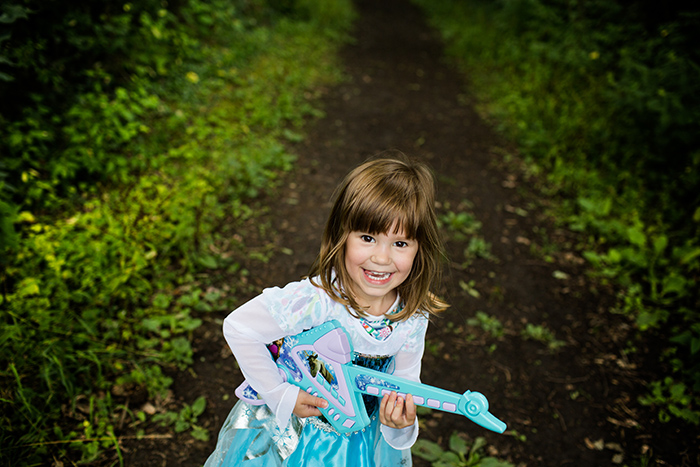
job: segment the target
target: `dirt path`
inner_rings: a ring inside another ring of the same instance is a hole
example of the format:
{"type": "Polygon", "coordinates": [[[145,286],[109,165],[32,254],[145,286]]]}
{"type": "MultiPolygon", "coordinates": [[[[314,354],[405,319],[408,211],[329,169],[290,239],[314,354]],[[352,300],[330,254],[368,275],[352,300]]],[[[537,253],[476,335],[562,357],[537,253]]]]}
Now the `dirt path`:
{"type": "MultiPolygon", "coordinates": [[[[660,428],[635,402],[642,378],[638,363],[623,356],[621,351],[630,333],[624,322],[605,312],[609,304],[604,291],[595,296],[581,273],[581,260],[567,250],[572,239],[565,232],[555,231],[541,217],[519,176],[497,167],[501,143],[474,111],[459,74],[442,60],[442,46],[435,33],[427,28],[421,12],[403,0],[363,0],[357,3],[361,14],[354,36],[358,41],[344,49],[343,57],[350,80],[329,91],[323,102],[327,116],[313,125],[307,140],[293,148],[300,161],[276,197],[267,200],[275,244],[294,253],[275,253],[268,263],[249,264],[250,281],[256,291],[266,286],[281,285],[304,276],[315,257],[332,190],[349,168],[382,149],[395,148],[428,161],[438,173],[442,212],[468,210],[483,224],[479,233],[491,246],[492,259],[479,258],[464,267],[467,240],[451,239],[448,244],[451,263],[442,293],[453,307],[430,326],[423,373],[424,382],[456,391],[479,390],[489,397],[492,412],[509,424],[510,434],[496,436],[461,417],[433,413],[423,416],[422,438],[440,442],[444,448],[452,431],[488,438],[490,454],[517,464],[536,466],[586,466],[613,465],[622,459],[628,463],[646,447],[672,465],[683,465],[691,442],[669,426],[660,428]],[[561,347],[550,349],[546,343],[521,337],[528,324],[550,328],[561,347]],[[465,326],[478,310],[493,318],[481,326],[465,326]],[[487,332],[489,324],[502,323],[503,337],[495,337],[487,332]],[[554,244],[549,262],[533,252],[554,244]]],[[[220,322],[229,310],[214,313],[196,334],[194,372],[176,376],[175,398],[190,403],[200,395],[205,395],[209,406],[199,422],[213,433],[209,443],[196,442],[186,435],[124,444],[125,465],[201,465],[213,448],[217,431],[234,402],[233,389],[242,381],[220,333],[220,322]]],[[[427,464],[414,456],[415,466],[427,464]]]]}

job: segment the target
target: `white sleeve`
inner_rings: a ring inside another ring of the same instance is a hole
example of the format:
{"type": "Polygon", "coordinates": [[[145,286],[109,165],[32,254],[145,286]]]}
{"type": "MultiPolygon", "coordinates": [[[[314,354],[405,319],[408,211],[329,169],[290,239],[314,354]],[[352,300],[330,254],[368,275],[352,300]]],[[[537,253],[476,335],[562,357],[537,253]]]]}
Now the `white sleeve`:
{"type": "Polygon", "coordinates": [[[275,415],[277,422],[282,429],[286,427],[293,411],[299,391],[297,387],[284,381],[265,344],[267,344],[287,335],[272,316],[265,305],[262,296],[258,296],[235,310],[226,317],[223,324],[223,332],[226,340],[236,358],[242,372],[249,384],[255,389],[275,415]]]}
{"type": "MultiPolygon", "coordinates": [[[[401,351],[395,356],[395,370],[392,374],[416,382],[420,382],[421,363],[424,351],[424,337],[427,326],[427,322],[422,330],[423,338],[417,340],[418,346],[415,352],[401,351]]],[[[408,449],[414,444],[418,437],[419,427],[417,417],[413,425],[402,429],[397,429],[381,424],[380,430],[386,442],[395,449],[408,449]]]]}

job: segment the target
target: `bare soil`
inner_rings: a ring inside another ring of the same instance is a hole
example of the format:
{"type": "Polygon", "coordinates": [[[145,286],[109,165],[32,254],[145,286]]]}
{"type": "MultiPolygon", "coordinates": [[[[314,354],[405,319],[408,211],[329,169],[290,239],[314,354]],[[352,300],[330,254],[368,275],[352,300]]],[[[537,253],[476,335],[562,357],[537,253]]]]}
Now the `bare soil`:
{"type": "MultiPolygon", "coordinates": [[[[348,79],[342,84],[327,90],[322,103],[327,116],[309,124],[308,139],[289,148],[299,157],[296,166],[274,193],[259,201],[266,213],[240,233],[250,248],[278,245],[269,262],[248,262],[250,291],[238,297],[241,304],[265,287],[284,284],[304,276],[315,257],[333,189],[348,170],[381,150],[394,148],[429,162],[438,176],[441,212],[468,210],[482,223],[480,234],[491,244],[492,259],[479,258],[464,266],[467,240],[448,238],[448,263],[443,289],[438,291],[453,306],[430,325],[422,375],[423,382],[460,393],[470,388],[488,396],[492,413],[507,423],[510,430],[502,436],[486,431],[463,417],[435,412],[421,416],[421,437],[446,445],[452,432],[488,439],[487,453],[518,465],[541,466],[669,465],[680,466],[699,465],[698,434],[679,423],[659,424],[655,414],[637,402],[647,379],[658,379],[654,344],[635,343],[636,330],[623,317],[610,313],[614,292],[588,279],[583,261],[575,250],[577,236],[556,226],[542,213],[548,201],[535,193],[533,180],[526,178],[516,164],[503,164],[503,153],[517,154],[474,110],[467,79],[443,59],[443,46],[436,32],[427,27],[423,13],[405,0],[360,0],[357,5],[360,15],[353,34],[355,41],[343,49],[342,57],[348,79]],[[504,324],[504,335],[496,339],[480,327],[465,324],[480,310],[504,324]],[[545,325],[563,345],[553,350],[544,342],[522,337],[527,325],[545,325]],[[625,351],[635,345],[637,352],[625,351]]],[[[220,310],[204,315],[205,323],[194,335],[195,363],[193,371],[174,374],[174,401],[190,403],[203,394],[209,405],[197,422],[211,431],[211,441],[204,442],[154,426],[151,432],[163,436],[123,441],[122,452],[126,466],[200,466],[214,448],[219,428],[236,400],[233,391],[242,379],[220,332],[220,322],[230,310],[220,310]]],[[[415,466],[429,465],[414,455],[415,466]]]]}

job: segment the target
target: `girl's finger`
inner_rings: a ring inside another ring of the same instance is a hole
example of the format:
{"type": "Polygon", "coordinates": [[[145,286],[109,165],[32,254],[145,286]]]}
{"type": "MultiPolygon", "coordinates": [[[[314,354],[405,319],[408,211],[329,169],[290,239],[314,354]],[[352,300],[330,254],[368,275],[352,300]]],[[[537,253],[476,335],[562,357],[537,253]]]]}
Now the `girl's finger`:
{"type": "Polygon", "coordinates": [[[321,408],[325,408],[324,409],[328,407],[328,403],[326,400],[319,397],[314,397],[313,403],[311,404],[315,407],[321,408]]]}
{"type": "Polygon", "coordinates": [[[398,427],[401,423],[401,419],[403,418],[403,402],[402,398],[398,397],[397,392],[392,392],[387,399],[387,404],[386,411],[385,415],[387,420],[392,424],[394,428],[398,427]]]}
{"type": "Polygon", "coordinates": [[[406,399],[405,407],[406,417],[406,421],[413,425],[415,420],[417,411],[416,406],[414,402],[412,394],[407,394],[406,399]]]}
{"type": "Polygon", "coordinates": [[[397,397],[395,403],[394,408],[392,414],[392,420],[397,426],[404,421],[404,399],[401,397],[397,397]]]}
{"type": "Polygon", "coordinates": [[[306,391],[299,391],[299,401],[306,405],[316,407],[326,408],[328,406],[328,402],[324,399],[319,397],[314,396],[305,392],[306,391]]]}
{"type": "Polygon", "coordinates": [[[386,413],[386,409],[387,405],[388,397],[386,394],[385,396],[383,396],[381,400],[380,405],[379,411],[382,415],[386,413]]]}
{"type": "Polygon", "coordinates": [[[379,420],[383,423],[387,425],[392,422],[392,414],[394,406],[395,392],[386,395],[382,398],[380,406],[380,415],[383,420],[379,420]]]}
{"type": "Polygon", "coordinates": [[[304,391],[299,391],[294,411],[296,415],[303,418],[313,416],[320,416],[321,413],[318,407],[324,408],[328,408],[328,402],[324,399],[309,394],[304,391]]]}
{"type": "Polygon", "coordinates": [[[388,418],[390,418],[393,420],[392,414],[394,413],[396,405],[397,399],[397,393],[393,390],[388,397],[387,400],[387,412],[388,418]]]}

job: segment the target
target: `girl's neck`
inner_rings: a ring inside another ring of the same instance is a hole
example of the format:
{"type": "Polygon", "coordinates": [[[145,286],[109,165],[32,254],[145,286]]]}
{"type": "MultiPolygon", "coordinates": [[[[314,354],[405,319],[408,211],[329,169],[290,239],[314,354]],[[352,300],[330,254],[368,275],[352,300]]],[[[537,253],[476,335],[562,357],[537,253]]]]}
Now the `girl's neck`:
{"type": "Polygon", "coordinates": [[[391,293],[387,294],[382,297],[378,297],[376,300],[370,303],[358,303],[358,305],[363,306],[365,310],[368,314],[372,316],[379,317],[384,315],[390,311],[392,307],[396,300],[397,293],[394,289],[391,293]]]}

